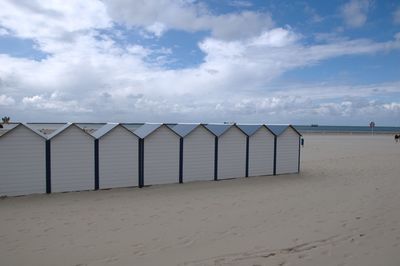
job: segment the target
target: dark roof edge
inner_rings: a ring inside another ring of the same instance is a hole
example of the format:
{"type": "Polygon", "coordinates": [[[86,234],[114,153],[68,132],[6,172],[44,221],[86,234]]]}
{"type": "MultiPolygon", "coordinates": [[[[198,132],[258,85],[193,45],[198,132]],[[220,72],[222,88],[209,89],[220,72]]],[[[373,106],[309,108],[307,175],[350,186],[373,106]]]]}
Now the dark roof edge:
{"type": "Polygon", "coordinates": [[[100,128],[92,134],[96,139],[100,139],[112,132],[115,129],[119,127],[120,127],[127,131],[131,134],[138,138],[139,138],[136,134],[120,123],[108,123],[105,125],[103,126],[109,125],[113,125],[115,126],[111,128],[107,131],[103,133],[99,136],[98,137],[95,133],[99,130],[102,129],[100,128]]]}
{"type": "MultiPolygon", "coordinates": [[[[138,136],[140,139],[144,139],[148,137],[158,130],[159,129],[164,126],[165,127],[172,132],[177,136],[180,138],[181,138],[181,136],[167,125],[168,124],[163,123],[159,124],[155,124],[160,126],[157,127],[142,138],[138,136]]],[[[151,124],[153,123],[149,123],[147,124],[151,124]]]]}
{"type": "Polygon", "coordinates": [[[302,135],[294,126],[290,124],[289,127],[291,127],[299,136],[303,136],[302,135]]]}
{"type": "Polygon", "coordinates": [[[222,136],[227,132],[233,127],[237,128],[238,129],[245,135],[247,136],[247,135],[241,128],[240,130],[240,126],[239,128],[235,122],[234,124],[230,124],[228,128],[220,135],[218,136],[220,137],[222,136]]]}
{"type": "Polygon", "coordinates": [[[215,134],[205,126],[207,125],[203,123],[200,123],[199,126],[201,126],[213,135],[217,137],[217,135],[215,134]]]}
{"type": "MultiPolygon", "coordinates": [[[[120,126],[131,133],[132,134],[136,136],[137,138],[141,138],[139,136],[134,133],[135,132],[131,130],[125,126],[121,123],[118,123],[118,126],[120,126]]],[[[113,129],[116,128],[115,126],[113,129]]]]}
{"type": "MultiPolygon", "coordinates": [[[[272,135],[277,136],[264,124],[262,124],[262,127],[266,128],[272,135]]],[[[261,127],[257,130],[258,131],[261,127]]]]}

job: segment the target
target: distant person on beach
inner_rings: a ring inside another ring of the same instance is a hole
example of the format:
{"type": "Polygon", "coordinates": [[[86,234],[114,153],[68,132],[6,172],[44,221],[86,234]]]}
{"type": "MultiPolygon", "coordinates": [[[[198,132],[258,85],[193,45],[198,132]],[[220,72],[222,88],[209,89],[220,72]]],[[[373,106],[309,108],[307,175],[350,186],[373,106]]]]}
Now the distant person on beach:
{"type": "Polygon", "coordinates": [[[400,135],[396,134],[394,137],[396,143],[398,143],[400,136],[400,135]]]}
{"type": "Polygon", "coordinates": [[[301,146],[304,147],[304,138],[301,138],[301,146]]]}

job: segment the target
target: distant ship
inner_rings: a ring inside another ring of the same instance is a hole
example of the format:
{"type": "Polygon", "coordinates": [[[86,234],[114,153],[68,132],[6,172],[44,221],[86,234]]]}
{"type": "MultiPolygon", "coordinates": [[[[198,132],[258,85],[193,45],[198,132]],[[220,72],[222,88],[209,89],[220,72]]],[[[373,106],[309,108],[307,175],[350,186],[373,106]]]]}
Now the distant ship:
{"type": "Polygon", "coordinates": [[[311,124],[311,127],[318,127],[318,124],[311,124]]]}

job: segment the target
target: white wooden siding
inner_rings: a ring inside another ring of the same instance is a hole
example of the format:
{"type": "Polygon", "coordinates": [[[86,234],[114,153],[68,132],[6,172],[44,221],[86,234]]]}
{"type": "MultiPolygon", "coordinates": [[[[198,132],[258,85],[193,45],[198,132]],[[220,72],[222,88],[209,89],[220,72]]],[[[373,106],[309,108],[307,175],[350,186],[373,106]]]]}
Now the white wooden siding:
{"type": "Polygon", "coordinates": [[[277,165],[276,174],[298,173],[298,167],[299,145],[299,136],[293,129],[289,128],[277,138],[277,165]]]}
{"type": "Polygon", "coordinates": [[[185,182],[189,181],[210,180],[214,180],[214,164],[215,142],[215,136],[208,131],[204,128],[200,126],[184,138],[183,159],[183,181],[185,182]]]}
{"type": "Polygon", "coordinates": [[[90,190],[94,189],[94,142],[93,138],[83,132],[75,126],[71,126],[51,140],[51,174],[52,192],[78,191],[81,190],[90,190]]]}
{"type": "Polygon", "coordinates": [[[246,135],[239,130],[239,129],[235,127],[231,127],[228,131],[223,134],[219,139],[218,148],[218,179],[224,179],[241,177],[245,177],[246,155],[246,135]]]}
{"type": "Polygon", "coordinates": [[[120,126],[118,126],[101,138],[99,140],[99,184],[100,188],[130,187],[138,185],[138,138],[127,130],[120,126]]]}
{"type": "Polygon", "coordinates": [[[156,184],[177,183],[179,180],[179,145],[180,139],[178,136],[165,126],[162,126],[146,138],[144,140],[144,184],[147,185],[156,184]]]}
{"type": "Polygon", "coordinates": [[[14,196],[19,195],[24,195],[36,193],[46,193],[45,158],[45,140],[30,130],[21,125],[17,128],[0,138],[0,195],[14,196]]]}
{"type": "Polygon", "coordinates": [[[274,135],[265,128],[266,127],[261,127],[254,135],[250,136],[249,141],[249,176],[271,175],[273,174],[274,158],[274,135]]]}

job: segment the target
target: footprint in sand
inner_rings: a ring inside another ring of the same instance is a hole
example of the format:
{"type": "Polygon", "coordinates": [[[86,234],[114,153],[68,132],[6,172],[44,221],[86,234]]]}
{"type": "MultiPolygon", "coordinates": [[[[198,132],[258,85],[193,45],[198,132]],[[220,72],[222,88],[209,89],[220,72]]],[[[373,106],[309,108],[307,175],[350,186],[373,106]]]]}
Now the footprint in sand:
{"type": "Polygon", "coordinates": [[[106,263],[114,263],[120,260],[119,259],[119,258],[115,256],[111,257],[106,260],[106,263]]]}
{"type": "Polygon", "coordinates": [[[329,254],[329,250],[322,250],[320,254],[323,255],[328,255],[329,254]]]}
{"type": "Polygon", "coordinates": [[[299,254],[298,257],[298,259],[302,259],[307,258],[308,255],[306,254],[299,254]]]}
{"type": "Polygon", "coordinates": [[[182,242],[184,243],[182,243],[184,247],[186,247],[190,246],[194,243],[194,239],[188,239],[184,241],[182,242]]]}
{"type": "Polygon", "coordinates": [[[343,256],[343,258],[348,258],[352,257],[352,254],[350,253],[345,253],[343,256]]]}
{"type": "Polygon", "coordinates": [[[147,254],[141,250],[136,250],[132,252],[133,255],[138,256],[144,256],[147,254]]]}
{"type": "Polygon", "coordinates": [[[286,265],[286,261],[282,261],[278,263],[278,266],[282,266],[286,265]]]}

